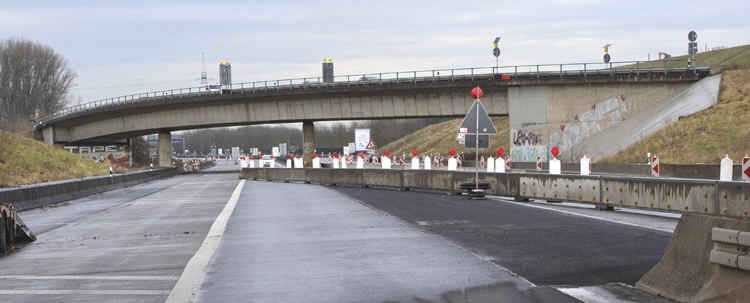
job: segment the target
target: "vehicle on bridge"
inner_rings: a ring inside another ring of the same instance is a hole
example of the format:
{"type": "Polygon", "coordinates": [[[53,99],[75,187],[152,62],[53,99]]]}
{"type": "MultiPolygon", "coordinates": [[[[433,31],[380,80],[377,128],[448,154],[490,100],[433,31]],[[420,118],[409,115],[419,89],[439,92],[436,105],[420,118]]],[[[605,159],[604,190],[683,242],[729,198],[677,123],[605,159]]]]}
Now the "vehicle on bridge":
{"type": "Polygon", "coordinates": [[[221,90],[221,85],[219,84],[208,84],[204,87],[206,91],[213,92],[220,92],[221,90]]]}
{"type": "Polygon", "coordinates": [[[4,253],[11,248],[14,243],[20,240],[35,241],[36,237],[19,217],[17,213],[10,204],[5,203],[0,205],[0,254],[4,253]]]}

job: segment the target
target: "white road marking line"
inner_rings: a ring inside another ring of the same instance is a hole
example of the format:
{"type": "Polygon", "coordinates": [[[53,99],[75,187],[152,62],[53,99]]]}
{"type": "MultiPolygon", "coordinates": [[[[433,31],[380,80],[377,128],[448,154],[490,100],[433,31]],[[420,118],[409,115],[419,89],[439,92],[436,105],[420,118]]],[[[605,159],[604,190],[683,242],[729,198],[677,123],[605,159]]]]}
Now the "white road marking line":
{"type": "Polygon", "coordinates": [[[628,301],[624,301],[616,300],[618,301],[613,301],[614,298],[606,298],[598,294],[594,293],[582,288],[557,288],[557,290],[583,302],[590,303],[605,303],[624,302],[628,301]]]}
{"type": "Polygon", "coordinates": [[[110,276],[88,275],[70,275],[50,276],[28,275],[10,275],[8,276],[0,276],[0,280],[6,279],[21,280],[133,280],[137,281],[146,280],[152,281],[153,280],[178,280],[180,276],[110,276]]]}
{"type": "Polygon", "coordinates": [[[160,296],[168,295],[171,291],[167,290],[14,290],[0,290],[0,295],[137,295],[160,296]]]}
{"type": "Polygon", "coordinates": [[[518,205],[535,208],[542,209],[559,212],[582,217],[615,223],[620,224],[643,228],[664,232],[670,233],[674,233],[674,230],[658,228],[639,224],[616,220],[598,217],[584,214],[547,207],[518,202],[501,199],[497,199],[496,200],[508,203],[512,203],[518,205]]]}
{"type": "Polygon", "coordinates": [[[130,204],[133,205],[141,205],[162,204],[178,204],[176,203],[183,204],[196,204],[217,203],[226,203],[226,201],[157,201],[151,201],[147,202],[135,202],[130,204]]]}
{"type": "Polygon", "coordinates": [[[232,214],[238,201],[241,192],[246,180],[242,179],[239,183],[225,207],[214,222],[200,248],[191,259],[186,266],[180,278],[168,296],[166,303],[175,302],[191,302],[199,286],[202,279],[208,268],[209,263],[212,258],[224,232],[229,218],[232,214]]]}

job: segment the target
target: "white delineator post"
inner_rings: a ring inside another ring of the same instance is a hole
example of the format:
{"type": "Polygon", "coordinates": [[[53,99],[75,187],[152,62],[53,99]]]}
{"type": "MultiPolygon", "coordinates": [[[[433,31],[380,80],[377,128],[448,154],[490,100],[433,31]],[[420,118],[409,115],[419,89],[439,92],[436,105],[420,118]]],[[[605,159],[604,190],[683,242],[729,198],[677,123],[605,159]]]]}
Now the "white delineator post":
{"type": "Polygon", "coordinates": [[[451,156],[452,157],[448,159],[448,170],[451,171],[456,171],[458,166],[458,163],[456,158],[455,157],[456,151],[453,149],[452,148],[449,152],[451,156]]]}
{"type": "Polygon", "coordinates": [[[656,156],[654,156],[650,158],[651,169],[651,173],[652,177],[659,177],[660,173],[660,171],[659,158],[656,156]]]}
{"type": "Polygon", "coordinates": [[[491,156],[489,156],[487,160],[487,172],[494,172],[495,170],[495,159],[491,156]]]}
{"type": "Polygon", "coordinates": [[[503,155],[504,151],[502,148],[498,148],[497,152],[496,150],[498,156],[497,160],[495,162],[495,172],[499,172],[504,173],[505,171],[505,160],[503,159],[503,155]]]}
{"type": "Polygon", "coordinates": [[[356,165],[357,169],[363,169],[364,167],[364,161],[362,157],[358,155],[356,165]]]}
{"type": "Polygon", "coordinates": [[[581,159],[580,162],[580,174],[583,175],[590,175],[591,169],[591,161],[589,156],[584,155],[581,159]]]}
{"type": "Polygon", "coordinates": [[[293,162],[291,158],[289,156],[286,161],[286,168],[293,168],[293,162]]]}
{"type": "Polygon", "coordinates": [[[413,153],[413,157],[411,160],[411,169],[414,170],[418,170],[420,166],[420,161],[417,150],[413,150],[412,155],[413,153]]]}
{"type": "Polygon", "coordinates": [[[312,165],[313,168],[321,168],[320,159],[317,155],[318,154],[313,154],[312,165]]]}
{"type": "Polygon", "coordinates": [[[722,181],[732,181],[732,175],[733,161],[729,158],[727,153],[725,158],[721,160],[720,165],[720,176],[719,180],[722,181]]]}
{"type": "Polygon", "coordinates": [[[385,154],[385,157],[382,158],[381,164],[381,168],[384,169],[391,169],[391,160],[389,156],[390,154],[391,153],[387,151],[383,154],[385,154]]]}
{"type": "Polygon", "coordinates": [[[549,167],[549,174],[561,174],[561,161],[556,158],[560,150],[556,147],[554,147],[551,152],[552,152],[554,159],[550,160],[549,167]]]}
{"type": "Polygon", "coordinates": [[[432,159],[428,156],[425,156],[424,161],[424,169],[426,170],[430,170],[431,168],[431,163],[432,159]]]}

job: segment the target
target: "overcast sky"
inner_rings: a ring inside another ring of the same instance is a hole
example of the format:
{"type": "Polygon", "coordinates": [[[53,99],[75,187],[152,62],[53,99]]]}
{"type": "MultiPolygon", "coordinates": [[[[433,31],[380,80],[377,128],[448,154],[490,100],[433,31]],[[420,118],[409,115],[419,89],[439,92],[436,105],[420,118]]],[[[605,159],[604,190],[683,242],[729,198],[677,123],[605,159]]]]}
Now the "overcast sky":
{"type": "Polygon", "coordinates": [[[219,4],[212,1],[0,1],[0,40],[12,37],[29,39],[49,46],[68,60],[70,68],[78,74],[72,103],[87,102],[124,95],[167,89],[199,86],[201,70],[201,55],[205,53],[208,77],[218,80],[218,61],[229,61],[232,65],[233,83],[320,76],[322,58],[333,58],[335,75],[342,75],[402,71],[495,66],[492,51],[494,38],[500,35],[500,65],[601,62],[603,54],[602,46],[611,42],[610,54],[613,61],[656,59],[660,50],[678,56],[687,53],[688,31],[697,31],[700,51],[721,46],[732,47],[750,43],[750,1],[600,1],[581,0],[519,1],[410,1],[406,0],[350,1],[223,1],[219,4]]]}

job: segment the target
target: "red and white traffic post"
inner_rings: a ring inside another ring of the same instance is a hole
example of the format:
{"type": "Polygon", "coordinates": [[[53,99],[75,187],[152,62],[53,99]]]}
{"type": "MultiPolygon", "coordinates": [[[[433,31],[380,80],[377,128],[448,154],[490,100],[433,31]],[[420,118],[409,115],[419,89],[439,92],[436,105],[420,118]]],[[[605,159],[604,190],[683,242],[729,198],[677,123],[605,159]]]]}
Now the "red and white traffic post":
{"type": "Polygon", "coordinates": [[[654,156],[650,158],[651,162],[651,173],[652,177],[659,177],[660,173],[660,171],[659,158],[656,156],[654,156]]]}
{"type": "Polygon", "coordinates": [[[750,182],[750,158],[746,155],[742,160],[742,169],[741,167],[742,175],[742,181],[745,182],[750,182]]]}

